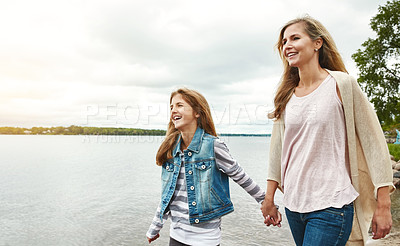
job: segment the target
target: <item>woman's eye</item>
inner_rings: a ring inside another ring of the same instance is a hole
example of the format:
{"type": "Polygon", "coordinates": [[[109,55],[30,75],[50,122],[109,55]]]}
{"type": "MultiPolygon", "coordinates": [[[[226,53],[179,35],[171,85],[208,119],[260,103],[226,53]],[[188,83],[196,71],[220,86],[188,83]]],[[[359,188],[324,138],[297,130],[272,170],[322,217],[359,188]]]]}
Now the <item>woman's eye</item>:
{"type": "Polygon", "coordinates": [[[298,37],[294,37],[294,40],[301,39],[298,37]]]}

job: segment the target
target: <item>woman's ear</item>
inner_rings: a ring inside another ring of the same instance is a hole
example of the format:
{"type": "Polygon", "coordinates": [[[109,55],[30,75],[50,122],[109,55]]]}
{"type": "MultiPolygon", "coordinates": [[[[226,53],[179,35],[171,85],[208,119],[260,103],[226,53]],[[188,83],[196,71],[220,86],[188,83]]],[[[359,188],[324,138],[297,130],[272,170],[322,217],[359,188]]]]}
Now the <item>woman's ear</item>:
{"type": "Polygon", "coordinates": [[[323,44],[323,39],[320,37],[316,39],[315,42],[315,49],[319,50],[322,46],[323,44]]]}
{"type": "Polygon", "coordinates": [[[200,114],[199,113],[195,113],[195,117],[198,118],[200,117],[200,114]]]}

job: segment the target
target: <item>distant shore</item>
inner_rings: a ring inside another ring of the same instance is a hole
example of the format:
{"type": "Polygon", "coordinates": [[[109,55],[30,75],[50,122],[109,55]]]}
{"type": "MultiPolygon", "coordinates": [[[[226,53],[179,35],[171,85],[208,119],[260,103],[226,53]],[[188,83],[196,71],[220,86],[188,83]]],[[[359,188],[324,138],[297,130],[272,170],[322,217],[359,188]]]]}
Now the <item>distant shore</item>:
{"type": "MultiPolygon", "coordinates": [[[[155,129],[122,128],[98,127],[87,127],[77,126],[71,125],[73,126],[65,127],[60,126],[56,127],[34,127],[30,128],[12,127],[0,127],[0,135],[109,135],[132,136],[165,136],[166,132],[165,130],[155,129]]],[[[219,136],[233,136],[256,137],[270,137],[272,134],[250,134],[224,133],[220,133],[219,136]]]]}

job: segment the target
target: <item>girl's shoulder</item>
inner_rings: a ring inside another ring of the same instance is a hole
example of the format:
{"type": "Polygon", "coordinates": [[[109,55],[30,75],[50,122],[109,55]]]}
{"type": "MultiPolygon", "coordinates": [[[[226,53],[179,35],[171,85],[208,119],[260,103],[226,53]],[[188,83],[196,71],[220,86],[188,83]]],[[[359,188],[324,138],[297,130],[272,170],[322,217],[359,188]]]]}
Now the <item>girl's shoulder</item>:
{"type": "Polygon", "coordinates": [[[214,143],[214,150],[226,152],[229,152],[229,149],[225,142],[223,140],[219,138],[215,138],[214,143]]]}

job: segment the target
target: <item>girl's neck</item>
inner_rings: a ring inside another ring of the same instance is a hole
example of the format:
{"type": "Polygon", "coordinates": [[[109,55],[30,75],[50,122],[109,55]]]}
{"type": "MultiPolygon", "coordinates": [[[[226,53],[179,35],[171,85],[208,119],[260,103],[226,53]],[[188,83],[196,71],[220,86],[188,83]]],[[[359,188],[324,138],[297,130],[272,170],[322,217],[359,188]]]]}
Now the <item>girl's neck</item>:
{"type": "Polygon", "coordinates": [[[181,132],[181,149],[183,150],[187,149],[187,148],[190,144],[194,136],[195,132],[181,132]]]}

